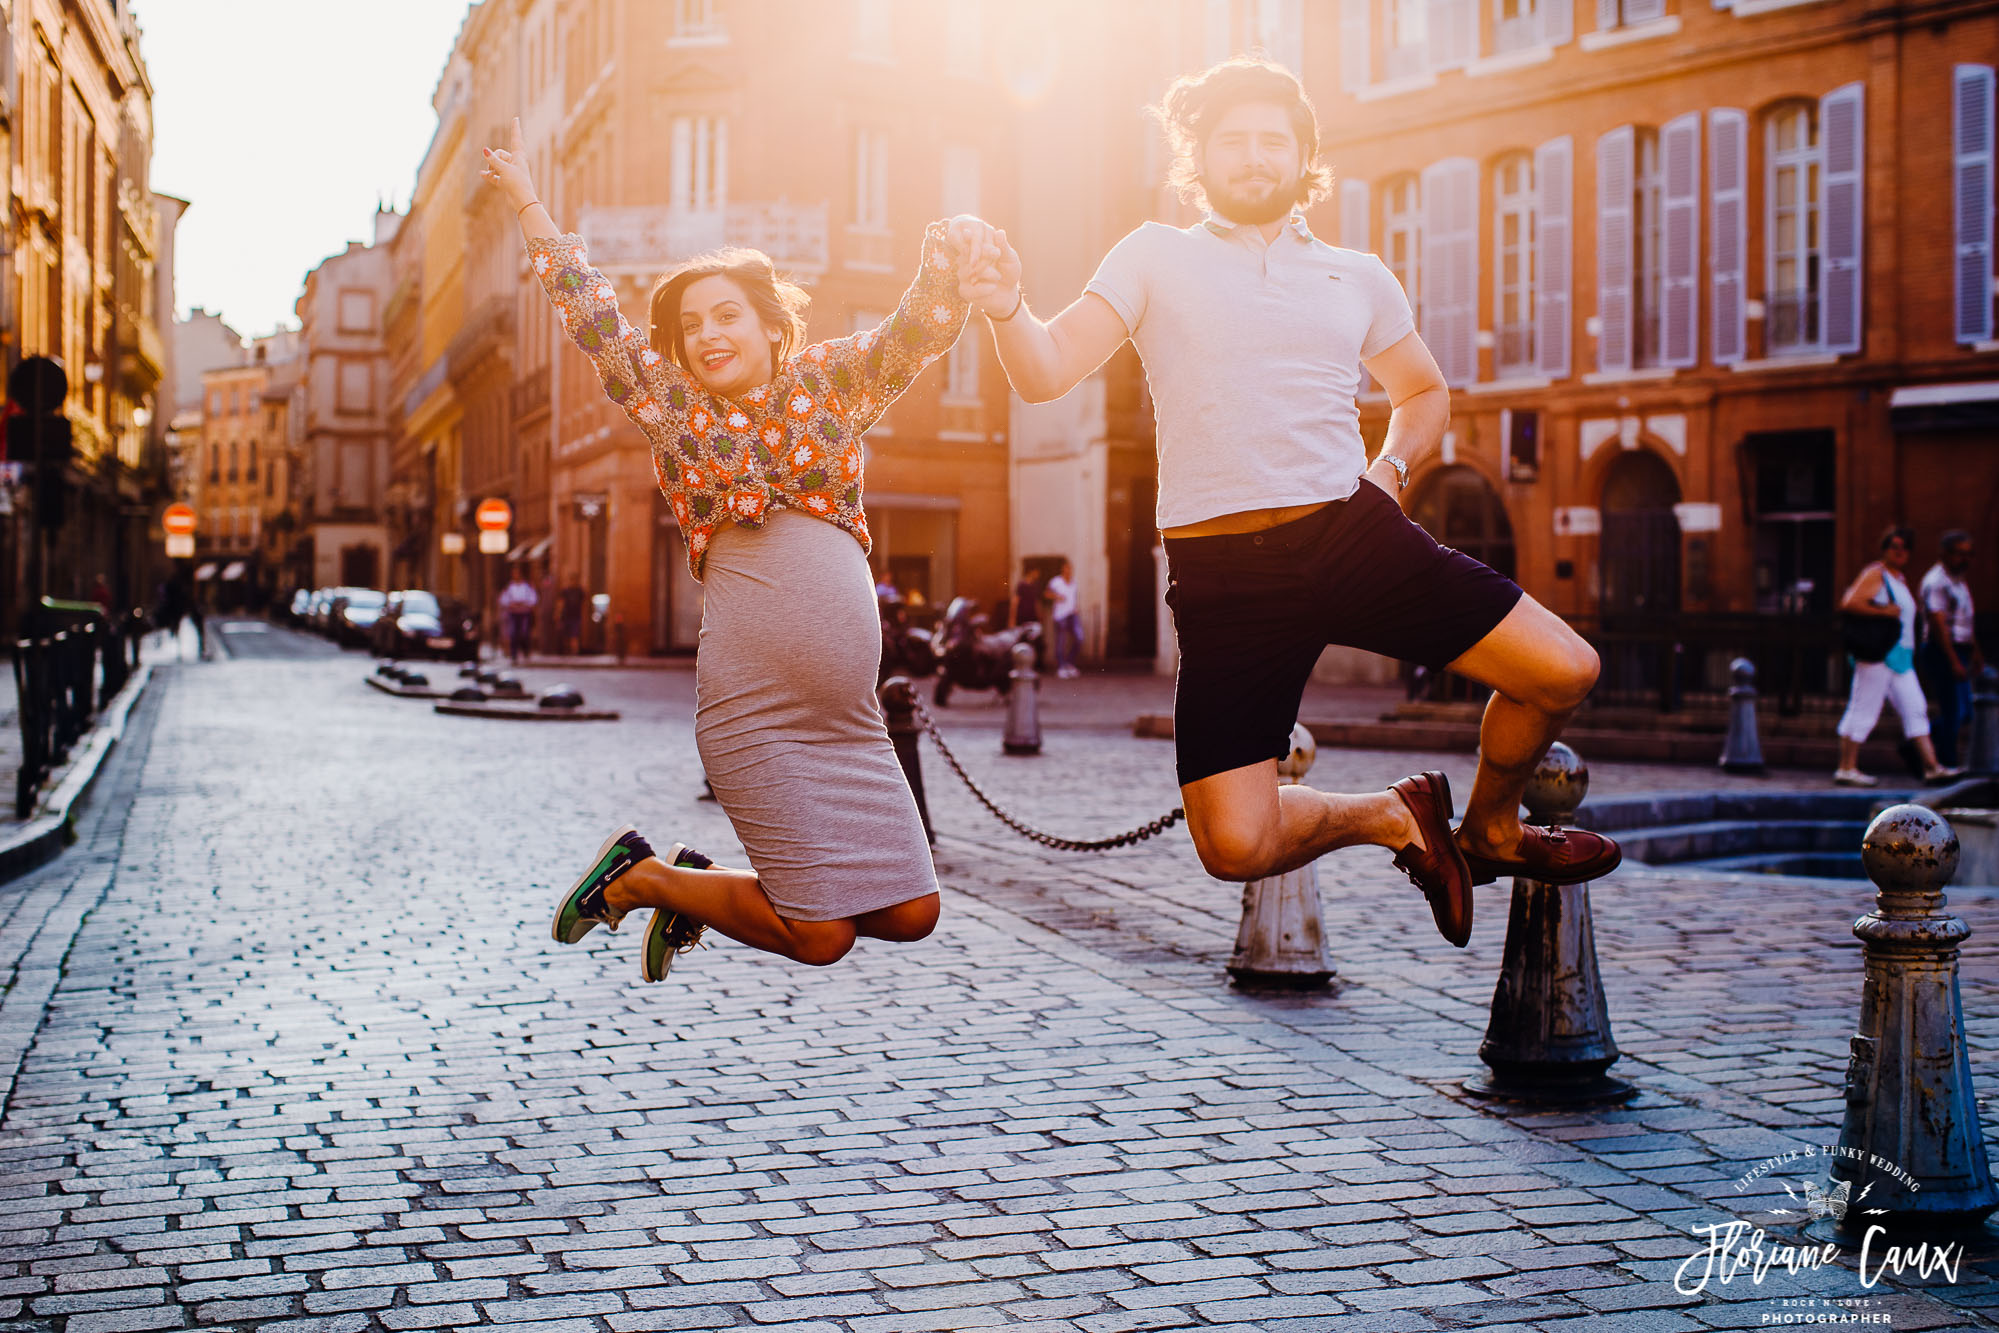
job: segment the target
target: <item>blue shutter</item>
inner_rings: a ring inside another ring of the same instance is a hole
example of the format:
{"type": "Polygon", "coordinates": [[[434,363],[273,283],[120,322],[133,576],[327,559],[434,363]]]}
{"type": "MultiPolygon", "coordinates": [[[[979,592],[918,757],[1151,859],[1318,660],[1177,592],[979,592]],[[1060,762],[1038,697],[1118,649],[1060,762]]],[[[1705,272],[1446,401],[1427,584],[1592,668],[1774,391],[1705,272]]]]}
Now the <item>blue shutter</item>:
{"type": "Polygon", "coordinates": [[[1993,155],[1995,72],[1991,65],[1957,64],[1954,73],[1955,341],[1965,344],[1990,340],[1993,335],[1993,266],[1992,247],[1994,222],[1993,155]]]}
{"type": "Polygon", "coordinates": [[[1620,0],[1596,0],[1596,28],[1600,31],[1607,31],[1620,27],[1620,0]]]}
{"type": "Polygon", "coordinates": [[[1634,127],[1625,125],[1606,133],[1597,141],[1598,343],[1598,369],[1605,372],[1624,372],[1632,368],[1633,292],[1633,213],[1634,127]]]}
{"type": "Polygon", "coordinates": [[[1709,112],[1712,241],[1711,272],[1713,335],[1712,356],[1715,364],[1724,365],[1743,360],[1746,345],[1745,270],[1747,116],[1736,109],[1716,109],[1709,112]]]}
{"type": "Polygon", "coordinates": [[[1821,271],[1820,309],[1826,350],[1837,353],[1860,351],[1864,321],[1862,268],[1864,224],[1864,85],[1855,81],[1829,93],[1820,100],[1820,120],[1824,157],[1822,212],[1825,243],[1821,271]]]}
{"type": "Polygon", "coordinates": [[[1692,111],[1667,123],[1661,132],[1663,265],[1663,365],[1689,368],[1697,363],[1697,292],[1699,273],[1699,176],[1700,114],[1692,111]]]}
{"type": "Polygon", "coordinates": [[[1566,378],[1571,372],[1571,299],[1573,180],[1573,141],[1568,135],[1541,144],[1535,151],[1536,191],[1537,195],[1535,299],[1536,357],[1538,372],[1551,378],[1566,378]]]}

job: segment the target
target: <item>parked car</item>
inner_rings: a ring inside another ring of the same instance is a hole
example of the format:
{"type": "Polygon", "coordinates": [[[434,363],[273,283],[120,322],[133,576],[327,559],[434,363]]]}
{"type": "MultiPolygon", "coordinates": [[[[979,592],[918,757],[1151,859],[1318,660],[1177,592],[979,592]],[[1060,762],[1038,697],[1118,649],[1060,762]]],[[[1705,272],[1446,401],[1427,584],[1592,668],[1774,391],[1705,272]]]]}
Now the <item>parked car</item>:
{"type": "Polygon", "coordinates": [[[293,594],[285,614],[287,620],[294,626],[304,627],[309,623],[308,618],[315,590],[307,588],[300,588],[293,594]]]}
{"type": "Polygon", "coordinates": [[[478,621],[462,603],[439,599],[427,590],[407,589],[391,593],[373,628],[369,645],[376,655],[393,658],[434,657],[449,660],[476,661],[480,639],[478,621]]]}
{"type": "Polygon", "coordinates": [[[374,589],[347,588],[342,597],[335,600],[331,621],[334,639],[343,646],[366,647],[372,631],[383,611],[387,600],[386,594],[374,589]]]}
{"type": "Polygon", "coordinates": [[[343,587],[328,587],[315,590],[307,623],[314,632],[330,637],[332,632],[331,618],[337,601],[350,590],[343,587]]]}

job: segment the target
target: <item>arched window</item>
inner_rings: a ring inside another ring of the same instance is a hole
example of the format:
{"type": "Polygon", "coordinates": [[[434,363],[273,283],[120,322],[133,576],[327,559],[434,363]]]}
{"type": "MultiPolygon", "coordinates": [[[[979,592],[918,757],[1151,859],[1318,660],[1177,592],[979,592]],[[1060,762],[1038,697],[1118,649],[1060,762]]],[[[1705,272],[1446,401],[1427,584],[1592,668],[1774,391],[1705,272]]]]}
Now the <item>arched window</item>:
{"type": "Polygon", "coordinates": [[[1766,328],[1770,355],[1810,351],[1821,342],[1819,301],[1821,253],[1820,221],[1822,162],[1816,104],[1792,101],[1772,110],[1766,121],[1767,277],[1766,328]]]}
{"type": "Polygon", "coordinates": [[[1382,258],[1404,289],[1420,326],[1422,318],[1419,259],[1421,244],[1421,198],[1419,178],[1413,174],[1391,180],[1385,185],[1383,194],[1384,224],[1382,258]]]}
{"type": "Polygon", "coordinates": [[[1422,484],[1409,509],[1411,517],[1439,543],[1463,552],[1509,578],[1515,576],[1515,546],[1509,518],[1502,501],[1481,473],[1466,465],[1454,465],[1441,470],[1422,484]]]}
{"type": "Polygon", "coordinates": [[[1494,247],[1494,302],[1497,342],[1496,370],[1500,378],[1535,373],[1536,361],[1534,289],[1536,229],[1534,159],[1524,151],[1503,157],[1493,169],[1493,194],[1495,206],[1494,247]]]}

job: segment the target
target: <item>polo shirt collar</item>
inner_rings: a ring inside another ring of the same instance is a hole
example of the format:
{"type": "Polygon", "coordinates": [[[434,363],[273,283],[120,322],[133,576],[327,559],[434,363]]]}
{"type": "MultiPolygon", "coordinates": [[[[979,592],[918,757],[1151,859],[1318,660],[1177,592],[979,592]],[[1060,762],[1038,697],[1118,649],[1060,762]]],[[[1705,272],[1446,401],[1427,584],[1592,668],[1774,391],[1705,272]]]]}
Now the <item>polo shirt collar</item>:
{"type": "MultiPolygon", "coordinates": [[[[1202,224],[1214,234],[1224,238],[1230,238],[1250,225],[1232,222],[1208,210],[1202,217],[1202,224]]],[[[1301,240],[1309,241],[1314,239],[1302,211],[1294,209],[1288,221],[1285,231],[1301,240]]]]}

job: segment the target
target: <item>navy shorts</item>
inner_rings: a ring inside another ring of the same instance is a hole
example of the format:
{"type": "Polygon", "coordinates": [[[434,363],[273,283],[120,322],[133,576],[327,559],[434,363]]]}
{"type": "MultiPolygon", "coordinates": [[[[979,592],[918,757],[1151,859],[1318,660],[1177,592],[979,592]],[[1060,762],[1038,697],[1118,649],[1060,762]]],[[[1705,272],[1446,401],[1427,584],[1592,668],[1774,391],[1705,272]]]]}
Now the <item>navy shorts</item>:
{"type": "Polygon", "coordinates": [[[1288,523],[1256,533],[1164,539],[1170,575],[1165,599],[1172,610],[1180,652],[1174,723],[1180,785],[1286,755],[1306,682],[1325,646],[1344,645],[1439,669],[1461,656],[1501,622],[1523,594],[1514,582],[1467,555],[1438,545],[1383,489],[1363,480],[1355,494],[1288,523]]]}

